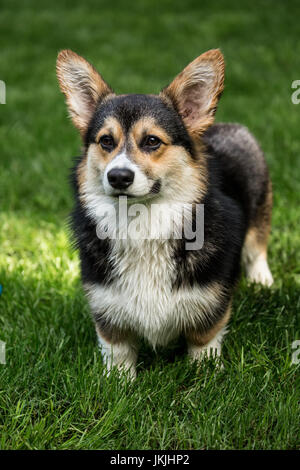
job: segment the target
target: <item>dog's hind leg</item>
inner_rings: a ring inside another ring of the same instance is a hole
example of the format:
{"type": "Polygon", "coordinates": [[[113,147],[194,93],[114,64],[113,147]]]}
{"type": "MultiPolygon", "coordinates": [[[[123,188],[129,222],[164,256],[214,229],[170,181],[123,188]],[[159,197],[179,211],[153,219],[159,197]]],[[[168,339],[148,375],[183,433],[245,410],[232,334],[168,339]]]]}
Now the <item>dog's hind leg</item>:
{"type": "Polygon", "coordinates": [[[271,225],[272,197],[272,192],[271,183],[269,182],[263,203],[257,208],[254,219],[251,222],[245,238],[242,256],[243,262],[248,279],[253,282],[260,283],[266,286],[271,286],[273,282],[273,278],[268,265],[267,256],[267,249],[268,241],[271,225]]]}

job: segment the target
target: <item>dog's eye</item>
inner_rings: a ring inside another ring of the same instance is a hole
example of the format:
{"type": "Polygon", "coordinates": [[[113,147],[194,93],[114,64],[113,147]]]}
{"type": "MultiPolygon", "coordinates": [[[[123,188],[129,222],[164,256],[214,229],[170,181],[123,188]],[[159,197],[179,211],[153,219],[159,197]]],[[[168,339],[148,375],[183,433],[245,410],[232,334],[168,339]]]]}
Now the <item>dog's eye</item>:
{"type": "Polygon", "coordinates": [[[109,135],[104,135],[100,138],[99,142],[103,149],[109,151],[111,151],[114,147],[115,145],[113,137],[109,135]]]}
{"type": "Polygon", "coordinates": [[[155,150],[159,148],[162,142],[157,136],[153,135],[147,135],[143,140],[141,146],[146,150],[155,150]]]}

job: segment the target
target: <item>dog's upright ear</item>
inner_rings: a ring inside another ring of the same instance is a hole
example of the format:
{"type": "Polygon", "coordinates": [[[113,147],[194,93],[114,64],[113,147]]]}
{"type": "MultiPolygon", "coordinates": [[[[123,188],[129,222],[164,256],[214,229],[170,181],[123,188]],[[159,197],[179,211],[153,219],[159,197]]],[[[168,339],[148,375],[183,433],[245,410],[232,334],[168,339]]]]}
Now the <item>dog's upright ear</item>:
{"type": "Polygon", "coordinates": [[[187,129],[193,136],[201,135],[213,122],[217,104],[224,87],[224,71],[225,67],[223,55],[218,48],[207,52],[201,55],[188,65],[172,82],[169,86],[162,90],[161,95],[169,98],[182,118],[187,129]]]}
{"type": "Polygon", "coordinates": [[[74,124],[79,130],[83,137],[88,127],[88,125],[98,103],[108,95],[114,93],[111,89],[92,65],[83,58],[70,50],[64,50],[59,53],[57,60],[57,75],[61,90],[65,95],[70,115],[74,124]]]}

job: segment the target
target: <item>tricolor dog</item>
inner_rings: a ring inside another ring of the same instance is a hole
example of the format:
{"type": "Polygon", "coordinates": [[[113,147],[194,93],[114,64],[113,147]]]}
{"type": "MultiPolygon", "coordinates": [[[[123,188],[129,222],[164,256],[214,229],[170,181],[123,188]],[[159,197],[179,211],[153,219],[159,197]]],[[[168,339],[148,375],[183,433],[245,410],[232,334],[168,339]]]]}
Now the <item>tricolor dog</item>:
{"type": "Polygon", "coordinates": [[[267,261],[267,245],[270,228],[272,204],[271,184],[263,153],[255,139],[246,128],[236,124],[213,124],[214,116],[224,83],[224,61],[220,50],[210,50],[194,60],[158,95],[116,95],[92,65],[72,51],[63,50],[57,58],[57,74],[61,89],[65,95],[70,115],[82,138],[84,150],[73,171],[75,205],[72,217],[72,226],[80,255],[82,280],[93,316],[100,347],[108,370],[115,366],[135,377],[139,342],[142,337],[154,347],[166,345],[180,335],[186,336],[189,357],[200,362],[205,355],[220,355],[222,341],[231,312],[232,296],[239,277],[242,260],[249,280],[269,286],[273,280],[267,261]],[[203,243],[196,249],[190,249],[184,225],[189,225],[192,233],[197,223],[197,206],[204,207],[204,219],[202,223],[203,243]],[[135,229],[133,237],[128,228],[133,222],[135,229]]]}

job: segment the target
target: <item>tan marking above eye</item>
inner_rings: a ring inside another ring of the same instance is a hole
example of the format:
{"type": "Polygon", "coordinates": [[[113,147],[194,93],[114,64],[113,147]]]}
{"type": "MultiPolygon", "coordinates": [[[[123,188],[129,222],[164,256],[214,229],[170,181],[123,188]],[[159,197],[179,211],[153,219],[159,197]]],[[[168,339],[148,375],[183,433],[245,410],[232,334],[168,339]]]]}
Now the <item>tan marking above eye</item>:
{"type": "Polygon", "coordinates": [[[172,141],[171,138],[163,128],[157,124],[154,118],[150,117],[143,117],[134,124],[130,132],[131,135],[136,145],[139,146],[142,140],[148,135],[152,135],[157,137],[161,140],[164,145],[170,145],[172,141]]]}
{"type": "Polygon", "coordinates": [[[120,142],[124,140],[124,134],[121,126],[119,122],[116,118],[110,116],[105,119],[105,120],[103,125],[96,135],[96,142],[99,143],[100,139],[103,135],[111,135],[113,138],[115,142],[116,146],[118,146],[120,142]]]}

